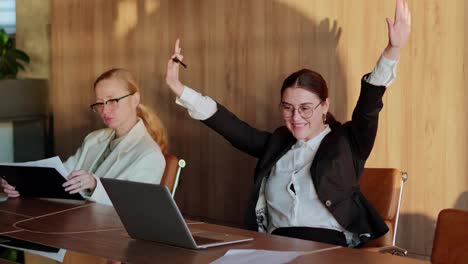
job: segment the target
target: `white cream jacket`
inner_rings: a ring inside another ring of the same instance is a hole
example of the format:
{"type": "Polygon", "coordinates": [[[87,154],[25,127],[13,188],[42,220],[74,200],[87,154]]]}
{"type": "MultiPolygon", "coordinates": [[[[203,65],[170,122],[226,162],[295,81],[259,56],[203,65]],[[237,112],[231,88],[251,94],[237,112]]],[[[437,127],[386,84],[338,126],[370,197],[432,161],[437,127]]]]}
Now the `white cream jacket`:
{"type": "MultiPolygon", "coordinates": [[[[109,178],[157,184],[160,183],[165,167],[165,160],[158,144],[152,138],[148,132],[141,118],[137,123],[101,164],[94,173],[97,182],[95,190],[88,196],[85,195],[89,200],[108,205],[112,204],[100,181],[100,178],[109,178]]],[[[87,135],[82,145],[73,156],[70,157],[64,164],[69,171],[82,170],[91,171],[97,164],[98,159],[102,155],[110,141],[114,138],[115,130],[108,128],[94,131],[87,135]]]]}

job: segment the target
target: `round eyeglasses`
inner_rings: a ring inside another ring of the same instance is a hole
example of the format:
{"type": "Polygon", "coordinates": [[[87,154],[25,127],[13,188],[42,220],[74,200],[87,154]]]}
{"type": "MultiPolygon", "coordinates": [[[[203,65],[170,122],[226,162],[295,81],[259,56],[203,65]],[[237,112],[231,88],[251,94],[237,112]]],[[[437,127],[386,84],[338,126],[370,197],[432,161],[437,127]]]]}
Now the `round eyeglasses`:
{"type": "MultiPolygon", "coordinates": [[[[320,105],[321,105],[323,101],[322,101],[314,107],[312,103],[306,103],[300,104],[297,108],[297,110],[301,117],[305,119],[312,117],[313,114],[315,109],[320,105]]],[[[292,105],[288,103],[282,102],[279,106],[280,109],[283,117],[286,118],[291,118],[296,110],[296,108],[292,105]]]]}
{"type": "Polygon", "coordinates": [[[118,102],[123,99],[132,95],[136,93],[131,93],[124,96],[117,98],[110,99],[105,101],[106,102],[98,102],[91,105],[90,106],[91,110],[96,113],[101,112],[104,110],[104,106],[107,105],[109,108],[114,109],[118,106],[118,102]]]}

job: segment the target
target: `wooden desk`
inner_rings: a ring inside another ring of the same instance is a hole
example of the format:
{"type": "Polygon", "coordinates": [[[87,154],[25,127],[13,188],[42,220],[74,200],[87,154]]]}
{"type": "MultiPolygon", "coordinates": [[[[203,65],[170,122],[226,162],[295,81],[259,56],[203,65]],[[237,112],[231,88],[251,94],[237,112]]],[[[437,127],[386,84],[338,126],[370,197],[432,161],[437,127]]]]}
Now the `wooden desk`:
{"type": "Polygon", "coordinates": [[[254,241],[199,250],[193,250],[170,246],[147,241],[135,240],[129,237],[113,207],[90,203],[65,203],[37,199],[19,198],[0,203],[0,233],[12,237],[99,257],[133,263],[152,263],[156,261],[164,263],[208,263],[224,255],[228,249],[259,249],[285,251],[302,251],[311,253],[294,260],[295,263],[309,263],[313,261],[320,263],[424,263],[412,259],[404,258],[352,249],[343,248],[332,245],[315,242],[276,236],[240,229],[205,223],[198,223],[188,224],[191,228],[243,235],[253,237],[254,241]],[[311,252],[322,251],[316,254],[311,252]]]}
{"type": "Polygon", "coordinates": [[[167,262],[209,262],[221,257],[229,248],[250,248],[274,250],[309,251],[336,247],[327,244],[275,236],[234,228],[202,223],[189,226],[194,228],[236,234],[253,237],[253,241],[234,245],[217,247],[203,250],[191,250],[145,241],[134,240],[129,237],[113,207],[90,203],[64,204],[45,200],[22,198],[17,198],[0,204],[0,213],[8,215],[8,221],[2,222],[0,229],[4,235],[16,238],[105,258],[135,263],[152,263],[156,259],[167,262]]]}

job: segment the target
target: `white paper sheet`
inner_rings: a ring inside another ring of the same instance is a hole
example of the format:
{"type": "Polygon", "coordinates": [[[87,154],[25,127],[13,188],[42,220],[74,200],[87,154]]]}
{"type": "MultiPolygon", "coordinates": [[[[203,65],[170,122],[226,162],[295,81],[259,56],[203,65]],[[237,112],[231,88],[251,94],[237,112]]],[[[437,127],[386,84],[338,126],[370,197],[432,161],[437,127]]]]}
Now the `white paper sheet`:
{"type": "Polygon", "coordinates": [[[34,161],[17,163],[0,163],[0,165],[19,166],[43,167],[54,168],[65,178],[69,175],[69,173],[58,156],[56,156],[51,158],[34,161]]]}
{"type": "Polygon", "coordinates": [[[232,249],[227,251],[225,255],[211,263],[214,264],[237,264],[241,263],[256,264],[262,264],[266,263],[273,264],[280,264],[287,263],[291,261],[301,255],[305,252],[293,251],[273,251],[265,250],[243,249],[232,249]]]}

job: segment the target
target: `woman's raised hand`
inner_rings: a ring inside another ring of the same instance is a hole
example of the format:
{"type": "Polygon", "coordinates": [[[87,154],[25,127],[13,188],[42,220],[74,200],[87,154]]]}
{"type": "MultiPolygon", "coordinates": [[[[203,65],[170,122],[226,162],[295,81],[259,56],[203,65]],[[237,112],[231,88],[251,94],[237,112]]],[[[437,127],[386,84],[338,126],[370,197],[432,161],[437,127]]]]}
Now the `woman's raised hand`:
{"type": "Polygon", "coordinates": [[[388,39],[389,37],[388,45],[384,52],[384,56],[388,58],[393,60],[397,60],[399,56],[400,49],[404,46],[408,39],[410,34],[411,28],[411,14],[409,10],[408,4],[406,0],[396,0],[395,16],[393,23],[390,18],[386,18],[387,23],[388,27],[388,39]]]}
{"type": "Polygon", "coordinates": [[[175,57],[176,58],[180,61],[182,61],[183,57],[180,53],[181,51],[180,44],[179,46],[180,41],[181,40],[177,39],[175,45],[174,53],[171,57],[168,62],[166,77],[166,82],[174,93],[179,97],[182,93],[184,88],[183,84],[180,82],[179,77],[179,71],[180,63],[174,61],[175,57]]]}

